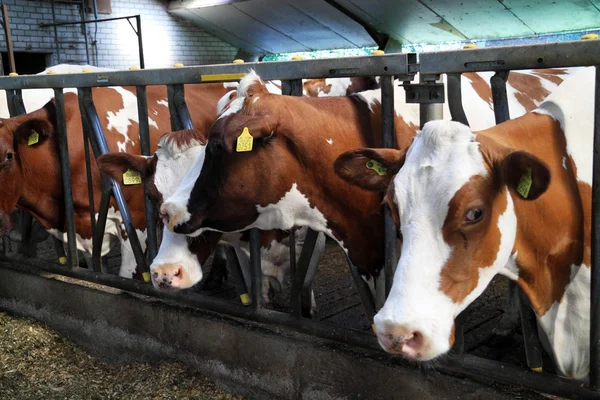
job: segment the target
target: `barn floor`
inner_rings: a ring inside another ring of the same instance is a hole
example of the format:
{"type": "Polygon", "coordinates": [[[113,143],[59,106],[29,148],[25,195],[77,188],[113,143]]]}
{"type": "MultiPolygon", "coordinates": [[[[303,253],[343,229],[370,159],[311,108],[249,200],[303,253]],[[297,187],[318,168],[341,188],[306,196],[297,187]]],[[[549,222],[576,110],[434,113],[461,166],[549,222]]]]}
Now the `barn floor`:
{"type": "Polygon", "coordinates": [[[0,312],[0,398],[17,400],[40,398],[81,399],[155,399],[242,400],[242,396],[234,396],[217,388],[213,382],[200,376],[180,363],[163,363],[159,365],[139,364],[141,363],[119,366],[107,364],[87,354],[83,349],[50,328],[29,319],[13,317],[0,312]]]}
{"type": "MultiPolygon", "coordinates": [[[[494,335],[493,330],[503,316],[507,294],[507,280],[502,277],[496,277],[485,291],[465,312],[465,351],[473,355],[523,366],[526,366],[525,351],[520,326],[508,337],[494,335]]],[[[318,273],[313,285],[318,309],[317,319],[345,327],[367,331],[370,329],[348,268],[344,254],[337,244],[328,241],[325,252],[321,260],[318,273]]],[[[239,301],[233,282],[230,280],[225,282],[221,288],[202,292],[202,283],[195,288],[191,289],[235,302],[239,301]]],[[[289,312],[289,281],[283,292],[277,293],[269,307],[277,311],[289,312]]],[[[52,242],[48,239],[38,245],[38,258],[56,260],[56,255],[52,242]]],[[[117,274],[120,257],[117,251],[108,255],[108,271],[117,274]]],[[[544,353],[544,371],[553,372],[551,359],[544,353]]],[[[206,278],[211,267],[212,257],[204,268],[206,278]]],[[[13,240],[11,250],[16,250],[16,244],[13,240]]]]}

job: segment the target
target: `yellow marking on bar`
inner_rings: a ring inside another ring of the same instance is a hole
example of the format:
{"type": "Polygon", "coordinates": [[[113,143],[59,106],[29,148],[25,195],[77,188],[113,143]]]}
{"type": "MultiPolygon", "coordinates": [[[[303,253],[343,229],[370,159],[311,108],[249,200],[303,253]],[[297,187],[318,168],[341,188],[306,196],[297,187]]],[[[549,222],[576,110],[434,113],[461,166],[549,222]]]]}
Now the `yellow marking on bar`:
{"type": "Polygon", "coordinates": [[[14,76],[18,76],[18,73],[14,72],[10,72],[12,73],[9,73],[9,76],[13,77],[14,76]]]}
{"type": "Polygon", "coordinates": [[[582,40],[598,39],[598,34],[592,33],[588,34],[587,34],[581,37],[582,40]]]}
{"type": "Polygon", "coordinates": [[[150,283],[150,273],[148,272],[143,272],[142,275],[144,282],[148,283],[149,281],[150,283]]]}
{"type": "Polygon", "coordinates": [[[382,55],[386,53],[382,50],[376,50],[371,53],[373,55],[382,55]]]}
{"type": "Polygon", "coordinates": [[[176,63],[175,62],[174,67],[182,67],[185,65],[182,63],[176,63]]]}
{"type": "Polygon", "coordinates": [[[468,43],[470,44],[466,44],[462,47],[465,49],[471,49],[479,47],[476,45],[478,44],[472,43],[468,43]]]}
{"type": "Polygon", "coordinates": [[[243,78],[246,74],[247,73],[232,73],[230,74],[215,74],[201,75],[201,81],[223,81],[238,80],[243,78]]]}
{"type": "Polygon", "coordinates": [[[250,304],[250,299],[248,293],[244,293],[240,295],[240,299],[243,305],[245,305],[245,306],[250,304]]]}
{"type": "Polygon", "coordinates": [[[234,59],[232,63],[236,64],[240,64],[244,63],[244,60],[240,59],[234,59]]]}
{"type": "Polygon", "coordinates": [[[377,334],[376,328],[374,324],[371,324],[371,327],[374,333],[377,334]]]}
{"type": "Polygon", "coordinates": [[[58,259],[60,264],[62,265],[66,265],[67,261],[67,257],[63,256],[62,257],[58,257],[60,258],[58,259]]]}
{"type": "Polygon", "coordinates": [[[534,367],[536,368],[531,368],[532,371],[538,373],[542,373],[543,371],[543,367],[534,367]]]}

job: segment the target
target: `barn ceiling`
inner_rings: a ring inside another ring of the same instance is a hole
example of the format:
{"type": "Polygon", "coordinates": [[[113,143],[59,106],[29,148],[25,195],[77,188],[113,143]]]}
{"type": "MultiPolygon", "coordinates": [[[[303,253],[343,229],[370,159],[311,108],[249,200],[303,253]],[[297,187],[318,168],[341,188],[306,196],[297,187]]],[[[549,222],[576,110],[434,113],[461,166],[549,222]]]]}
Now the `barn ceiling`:
{"type": "Polygon", "coordinates": [[[235,46],[257,55],[274,53],[377,46],[376,42],[366,30],[386,35],[402,44],[417,43],[435,43],[471,39],[490,39],[600,28],[600,0],[176,0],[170,2],[169,11],[174,14],[192,22],[214,35],[235,46]]]}

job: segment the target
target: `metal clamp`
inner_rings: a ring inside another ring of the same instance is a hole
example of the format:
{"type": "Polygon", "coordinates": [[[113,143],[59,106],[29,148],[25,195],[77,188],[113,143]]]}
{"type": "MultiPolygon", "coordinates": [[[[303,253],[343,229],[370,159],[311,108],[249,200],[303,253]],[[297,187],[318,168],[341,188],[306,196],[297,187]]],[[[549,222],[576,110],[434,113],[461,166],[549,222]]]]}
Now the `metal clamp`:
{"type": "Polygon", "coordinates": [[[445,102],[444,85],[441,83],[414,83],[406,84],[401,85],[404,87],[406,98],[406,103],[418,103],[422,104],[443,103],[445,102]]]}

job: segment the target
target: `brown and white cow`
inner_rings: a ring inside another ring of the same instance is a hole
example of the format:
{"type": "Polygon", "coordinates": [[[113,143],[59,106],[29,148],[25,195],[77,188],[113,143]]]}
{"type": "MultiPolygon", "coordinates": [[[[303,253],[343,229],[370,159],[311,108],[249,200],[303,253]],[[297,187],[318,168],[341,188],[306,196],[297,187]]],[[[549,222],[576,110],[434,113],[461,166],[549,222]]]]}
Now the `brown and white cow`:
{"type": "MultiPolygon", "coordinates": [[[[348,253],[351,260],[368,276],[377,276],[383,261],[381,203],[381,195],[354,188],[343,181],[333,172],[332,165],[339,155],[364,143],[381,146],[380,103],[381,90],[369,91],[346,98],[295,98],[270,94],[258,76],[251,74],[242,80],[238,89],[239,97],[232,102],[211,129],[208,146],[199,156],[175,194],[163,204],[161,210],[167,226],[177,232],[194,236],[208,229],[230,232],[255,227],[262,229],[289,229],[295,226],[306,226],[334,237],[348,253]],[[236,140],[247,127],[254,140],[252,151],[236,153],[236,140]]],[[[395,117],[396,142],[400,149],[408,147],[418,127],[418,106],[404,103],[403,88],[395,87],[395,117]]],[[[468,117],[477,125],[487,127],[494,125],[494,117],[490,104],[475,110],[466,108],[468,117]]],[[[518,92],[524,97],[531,91],[535,96],[524,98],[528,105],[537,94],[555,84],[531,73],[532,79],[529,91],[518,92]]],[[[465,78],[462,89],[465,96],[477,96],[479,92],[487,101],[487,93],[465,78]]],[[[512,109],[524,108],[515,96],[509,96],[512,109]]],[[[480,82],[479,76],[472,81],[480,82]]]]}
{"type": "Polygon", "coordinates": [[[535,110],[521,117],[483,131],[473,132],[466,126],[454,122],[436,121],[427,123],[408,150],[361,149],[345,154],[340,160],[340,167],[353,171],[343,176],[367,189],[385,188],[389,205],[398,220],[402,237],[402,250],[389,298],[374,319],[380,344],[387,351],[417,360],[430,360],[448,351],[454,342],[454,318],[480,295],[495,274],[501,274],[515,280],[527,296],[535,313],[546,343],[560,371],[567,376],[580,379],[586,377],[589,371],[590,319],[590,258],[592,159],[593,140],[594,68],[586,68],[567,80],[535,110]],[[364,167],[364,159],[374,159],[388,170],[382,177],[364,167]]]}
{"type": "MultiPolygon", "coordinates": [[[[129,169],[139,172],[143,179],[149,182],[149,195],[154,205],[159,209],[163,199],[172,195],[196,158],[205,146],[207,135],[197,130],[184,130],[164,134],[159,141],[157,149],[152,157],[148,158],[127,153],[110,153],[99,157],[98,164],[101,171],[119,181],[122,179],[123,173],[129,169]]],[[[218,243],[232,246],[238,256],[247,286],[250,290],[249,248],[247,234],[237,233],[222,234],[217,232],[209,232],[194,238],[187,237],[165,230],[162,235],[162,240],[158,253],[150,267],[153,285],[160,289],[187,289],[200,282],[203,276],[202,267],[218,243]]],[[[289,240],[287,233],[280,231],[262,231],[261,236],[261,265],[263,273],[263,301],[269,302],[269,286],[277,291],[281,289],[289,272],[290,261],[289,240]]],[[[312,263],[318,263],[325,246],[325,237],[321,234],[317,241],[312,263]]],[[[305,227],[296,233],[296,254],[299,258],[306,233],[305,227]]],[[[315,307],[313,295],[313,312],[315,307]]]]}
{"type": "MultiPolygon", "coordinates": [[[[56,134],[56,112],[54,102],[49,102],[43,108],[28,114],[0,121],[0,186],[4,187],[0,200],[0,219],[5,227],[8,216],[16,206],[26,210],[39,220],[45,228],[61,240],[66,241],[64,206],[56,134]]],[[[134,87],[93,88],[93,97],[109,148],[113,151],[139,153],[137,100],[134,87]]],[[[81,123],[77,95],[67,88],[65,95],[65,103],[77,238],[77,248],[91,255],[91,231],[81,123]]],[[[186,85],[186,98],[192,121],[197,128],[207,130],[216,118],[216,105],[219,99],[230,90],[231,84],[203,84],[199,85],[186,85]]],[[[113,202],[110,209],[102,251],[104,256],[115,242],[120,242],[122,259],[120,275],[131,277],[136,265],[130,243],[122,231],[120,213],[113,202]]],[[[166,87],[152,86],[147,89],[151,148],[155,149],[159,136],[170,129],[166,87]]],[[[145,218],[143,201],[144,197],[141,185],[126,187],[124,194],[130,206],[132,216],[143,246],[145,241],[145,218]]],[[[96,164],[92,162],[95,201],[99,201],[101,192],[100,177],[96,164]]]]}

